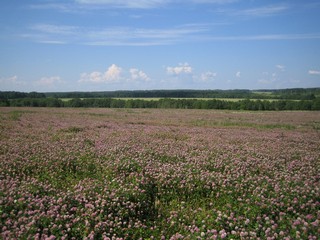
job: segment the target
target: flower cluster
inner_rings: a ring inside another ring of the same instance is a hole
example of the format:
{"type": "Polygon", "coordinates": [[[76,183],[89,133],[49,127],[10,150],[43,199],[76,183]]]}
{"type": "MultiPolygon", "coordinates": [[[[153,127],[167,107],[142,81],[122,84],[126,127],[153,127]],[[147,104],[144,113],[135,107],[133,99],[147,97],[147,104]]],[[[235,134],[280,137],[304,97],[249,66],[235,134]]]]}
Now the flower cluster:
{"type": "Polygon", "coordinates": [[[319,122],[320,116],[319,112],[265,112],[261,113],[190,110],[132,109],[28,109],[0,108],[0,238],[5,239],[291,239],[320,239],[320,177],[319,173],[320,139],[319,130],[314,128],[314,124],[319,122]]]}

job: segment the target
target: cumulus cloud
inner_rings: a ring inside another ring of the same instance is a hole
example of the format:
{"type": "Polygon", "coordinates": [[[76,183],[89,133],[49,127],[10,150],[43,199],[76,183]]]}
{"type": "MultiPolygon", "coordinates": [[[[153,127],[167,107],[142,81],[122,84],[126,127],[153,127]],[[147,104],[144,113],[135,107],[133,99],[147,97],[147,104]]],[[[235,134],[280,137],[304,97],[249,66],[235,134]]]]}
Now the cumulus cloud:
{"type": "Polygon", "coordinates": [[[51,77],[43,77],[39,80],[35,82],[35,85],[49,87],[55,86],[53,85],[58,84],[64,83],[60,77],[58,76],[53,76],[51,77]]]}
{"type": "Polygon", "coordinates": [[[131,80],[136,81],[141,80],[145,81],[149,81],[150,79],[145,72],[144,72],[140,70],[135,68],[131,68],[129,71],[131,75],[131,80]]]}
{"type": "Polygon", "coordinates": [[[200,80],[205,82],[208,81],[213,80],[217,75],[217,73],[209,71],[208,72],[202,73],[200,77],[200,80]]]}
{"type": "Polygon", "coordinates": [[[90,78],[92,82],[102,82],[103,80],[103,76],[101,72],[93,71],[95,72],[93,72],[89,74],[89,78],[90,78]]]}
{"type": "Polygon", "coordinates": [[[320,71],[316,70],[310,70],[309,69],[308,74],[313,75],[320,75],[320,71]]]}
{"type": "Polygon", "coordinates": [[[17,75],[13,75],[15,76],[0,78],[0,84],[3,89],[14,89],[18,86],[22,86],[21,87],[26,85],[26,82],[22,81],[20,81],[17,75]]]}
{"type": "Polygon", "coordinates": [[[95,71],[91,73],[82,73],[80,78],[79,82],[89,82],[98,83],[103,82],[103,76],[102,78],[103,74],[100,72],[95,71]]]}
{"type": "Polygon", "coordinates": [[[112,64],[104,73],[97,71],[96,71],[89,73],[82,73],[80,78],[79,82],[84,82],[101,83],[105,82],[106,83],[111,83],[120,81],[121,79],[122,68],[117,66],[116,64],[112,64]]]}
{"type": "Polygon", "coordinates": [[[127,81],[128,82],[146,82],[150,81],[150,79],[148,75],[143,71],[139,69],[135,68],[131,68],[128,70],[126,70],[120,67],[115,64],[111,64],[105,72],[96,71],[89,73],[83,73],[81,74],[79,82],[83,82],[100,83],[123,83],[127,81]]]}
{"type": "Polygon", "coordinates": [[[18,78],[15,74],[14,76],[6,78],[2,78],[0,79],[0,83],[16,83],[18,78]]]}
{"type": "Polygon", "coordinates": [[[112,64],[105,73],[104,76],[104,80],[107,82],[116,82],[120,80],[121,76],[120,77],[122,70],[122,69],[116,65],[114,64],[112,64]]]}
{"type": "Polygon", "coordinates": [[[281,71],[285,71],[285,66],[281,65],[276,65],[276,69],[277,68],[281,71]]]}
{"type": "Polygon", "coordinates": [[[192,73],[193,70],[191,66],[187,63],[180,63],[179,66],[173,67],[167,67],[167,73],[169,74],[173,74],[178,75],[183,73],[188,74],[192,73]]]}
{"type": "Polygon", "coordinates": [[[277,73],[262,72],[264,73],[262,73],[263,77],[264,78],[259,79],[258,82],[258,83],[263,84],[271,84],[277,81],[278,79],[277,73]]]}
{"type": "Polygon", "coordinates": [[[241,72],[239,71],[237,72],[236,73],[236,77],[239,78],[241,77],[241,72]]]}

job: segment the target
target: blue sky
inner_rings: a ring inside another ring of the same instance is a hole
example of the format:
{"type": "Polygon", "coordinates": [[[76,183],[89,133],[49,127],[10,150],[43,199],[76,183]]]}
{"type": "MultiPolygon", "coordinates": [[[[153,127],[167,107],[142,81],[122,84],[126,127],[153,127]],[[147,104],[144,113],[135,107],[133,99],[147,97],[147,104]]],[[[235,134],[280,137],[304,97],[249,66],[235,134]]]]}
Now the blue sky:
{"type": "Polygon", "coordinates": [[[264,89],[320,87],[320,0],[314,0],[168,0],[74,0],[64,1],[42,0],[2,0],[0,11],[0,91],[38,91],[42,92],[63,91],[96,91],[162,89],[264,89]]]}

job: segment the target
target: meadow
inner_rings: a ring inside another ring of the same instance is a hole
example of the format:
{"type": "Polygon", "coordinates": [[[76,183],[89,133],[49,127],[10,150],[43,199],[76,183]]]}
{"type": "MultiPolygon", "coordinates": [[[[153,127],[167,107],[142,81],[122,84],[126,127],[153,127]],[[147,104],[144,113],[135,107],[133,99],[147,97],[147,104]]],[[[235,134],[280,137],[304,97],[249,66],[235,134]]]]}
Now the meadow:
{"type": "MultiPolygon", "coordinates": [[[[111,99],[124,100],[133,100],[152,101],[158,101],[164,98],[156,97],[151,97],[147,98],[141,97],[136,98],[124,97],[120,97],[118,98],[113,98],[111,99]]],[[[192,99],[201,100],[207,101],[212,100],[229,101],[234,102],[238,101],[245,100],[245,98],[191,98],[192,99]]],[[[169,99],[178,100],[189,100],[191,99],[190,98],[171,98],[169,99]]],[[[72,100],[72,98],[59,98],[64,102],[66,102],[72,100]]],[[[279,101],[282,99],[268,99],[266,100],[269,101],[279,101]]],[[[258,100],[262,101],[267,99],[265,99],[249,99],[253,101],[258,101],[258,100]]],[[[81,98],[81,100],[85,99],[86,98],[81,98]]],[[[297,99],[296,101],[298,101],[297,99]]]]}
{"type": "Polygon", "coordinates": [[[0,230],[2,239],[192,239],[320,239],[320,112],[286,111],[269,112],[227,111],[218,110],[79,108],[21,108],[6,107],[0,109],[0,230]]]}

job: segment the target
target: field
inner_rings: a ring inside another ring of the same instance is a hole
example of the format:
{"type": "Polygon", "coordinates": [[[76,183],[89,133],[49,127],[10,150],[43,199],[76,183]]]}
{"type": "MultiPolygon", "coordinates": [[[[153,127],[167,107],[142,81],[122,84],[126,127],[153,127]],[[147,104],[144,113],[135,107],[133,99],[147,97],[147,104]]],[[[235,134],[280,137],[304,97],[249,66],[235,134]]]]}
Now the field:
{"type": "Polygon", "coordinates": [[[0,108],[0,230],[2,239],[320,239],[320,112],[262,112],[161,109],[107,109],[11,108],[0,108]]]}
{"type": "MultiPolygon", "coordinates": [[[[182,100],[182,99],[186,100],[190,99],[205,100],[212,100],[229,101],[234,102],[244,100],[246,100],[246,98],[172,98],[170,99],[182,100]]],[[[158,101],[164,98],[115,98],[113,99],[128,100],[133,100],[137,99],[147,101],[158,101]]],[[[263,99],[249,99],[253,101],[259,101],[257,100],[264,101],[279,101],[282,99],[265,99],[261,98],[263,99]]],[[[64,98],[63,100],[65,101],[64,98]]],[[[294,100],[297,101],[299,100],[294,100]]]]}
{"type": "MultiPolygon", "coordinates": [[[[169,99],[181,100],[183,99],[188,100],[192,99],[203,100],[211,100],[230,101],[232,102],[244,100],[247,98],[171,98],[169,99]]],[[[134,100],[153,101],[158,101],[161,99],[165,99],[163,98],[152,98],[154,97],[147,98],[139,97],[135,98],[125,97],[121,97],[117,98],[113,98],[111,99],[126,100],[134,100]]],[[[260,100],[263,101],[279,101],[282,99],[251,99],[249,100],[256,101],[260,100]]],[[[59,98],[64,102],[66,102],[72,100],[72,98],[59,98]]],[[[84,99],[86,98],[82,98],[80,99],[84,99]]],[[[297,101],[299,100],[294,100],[297,101]]]]}

